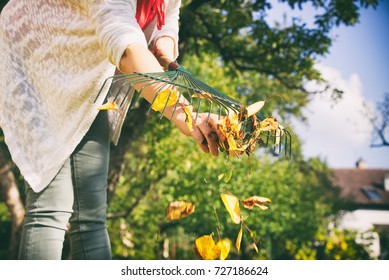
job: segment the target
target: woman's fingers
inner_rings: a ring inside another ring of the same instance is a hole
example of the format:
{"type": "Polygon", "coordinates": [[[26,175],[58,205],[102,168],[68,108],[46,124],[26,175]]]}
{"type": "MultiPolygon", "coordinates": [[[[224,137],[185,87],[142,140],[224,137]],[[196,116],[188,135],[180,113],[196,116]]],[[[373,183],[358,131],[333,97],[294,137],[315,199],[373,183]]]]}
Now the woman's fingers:
{"type": "Polygon", "coordinates": [[[203,151],[207,153],[211,152],[213,156],[217,156],[219,153],[219,144],[218,146],[220,132],[218,132],[217,127],[217,116],[205,114],[199,114],[197,118],[195,129],[193,129],[192,135],[196,141],[203,151]]]}
{"type": "Polygon", "coordinates": [[[192,135],[192,136],[200,147],[205,153],[209,153],[210,151],[209,146],[208,148],[208,143],[205,137],[201,131],[198,126],[197,127],[193,129],[191,133],[192,135]]]}

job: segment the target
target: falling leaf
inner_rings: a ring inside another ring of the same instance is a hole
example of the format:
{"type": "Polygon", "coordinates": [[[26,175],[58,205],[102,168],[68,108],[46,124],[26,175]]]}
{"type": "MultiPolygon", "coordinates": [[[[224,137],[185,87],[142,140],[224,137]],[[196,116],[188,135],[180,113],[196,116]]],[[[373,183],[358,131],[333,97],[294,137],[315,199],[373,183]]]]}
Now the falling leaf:
{"type": "Polygon", "coordinates": [[[243,235],[243,229],[241,225],[239,232],[238,231],[238,235],[235,243],[235,246],[238,252],[240,251],[241,243],[243,235]]]}
{"type": "Polygon", "coordinates": [[[233,171],[232,167],[229,171],[229,172],[226,177],[224,181],[227,183],[229,182],[232,177],[233,171]]]}
{"type": "Polygon", "coordinates": [[[205,235],[200,237],[195,240],[195,249],[199,256],[204,260],[214,260],[219,258],[221,254],[221,250],[220,245],[218,246],[217,247],[212,237],[212,235],[205,235]]]}
{"type": "Polygon", "coordinates": [[[267,210],[269,208],[265,205],[263,204],[271,203],[271,200],[268,198],[256,196],[251,196],[243,201],[243,206],[247,209],[251,209],[255,206],[256,206],[263,210],[267,210]]]}
{"type": "Polygon", "coordinates": [[[250,105],[246,108],[247,114],[246,118],[247,117],[252,117],[250,116],[254,115],[264,106],[265,102],[266,101],[259,101],[255,103],[250,105]]]}
{"type": "Polygon", "coordinates": [[[223,178],[225,174],[223,173],[222,173],[218,175],[218,181],[219,181],[223,178]]]}
{"type": "Polygon", "coordinates": [[[221,198],[232,220],[235,224],[239,224],[241,221],[240,213],[239,202],[238,198],[232,195],[223,193],[222,195],[221,193],[221,198]]]}
{"type": "Polygon", "coordinates": [[[231,246],[231,242],[228,238],[224,238],[224,239],[219,240],[216,245],[216,246],[220,248],[220,260],[225,260],[227,257],[230,251],[231,246]]]}
{"type": "Polygon", "coordinates": [[[195,207],[192,203],[183,201],[174,201],[169,204],[167,210],[167,218],[169,221],[174,220],[180,219],[186,217],[190,215],[195,212],[195,207]]]}
{"type": "Polygon", "coordinates": [[[108,101],[108,102],[102,105],[97,109],[100,110],[117,110],[118,108],[118,106],[116,102],[114,101],[108,101]]]}
{"type": "Polygon", "coordinates": [[[252,245],[254,249],[256,252],[257,254],[259,251],[257,245],[254,243],[252,243],[252,245]]]}
{"type": "Polygon", "coordinates": [[[173,105],[177,103],[178,99],[178,91],[174,88],[172,89],[168,89],[160,91],[154,101],[152,105],[152,109],[156,111],[159,111],[165,108],[173,105]]]}
{"type": "Polygon", "coordinates": [[[191,110],[188,106],[184,106],[184,109],[183,107],[186,117],[185,122],[186,122],[189,129],[191,132],[193,129],[193,122],[191,114],[191,110]]]}

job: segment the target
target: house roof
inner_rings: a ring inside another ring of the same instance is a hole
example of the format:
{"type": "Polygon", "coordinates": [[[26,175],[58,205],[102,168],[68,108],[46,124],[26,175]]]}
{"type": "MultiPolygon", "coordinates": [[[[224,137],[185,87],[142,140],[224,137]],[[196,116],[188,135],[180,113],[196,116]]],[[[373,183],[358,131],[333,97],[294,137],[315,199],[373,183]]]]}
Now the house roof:
{"type": "Polygon", "coordinates": [[[340,196],[356,206],[365,208],[378,209],[389,209],[389,190],[385,190],[384,180],[385,176],[389,176],[389,169],[372,169],[360,168],[346,168],[332,169],[333,177],[333,182],[335,186],[340,188],[340,196]]]}

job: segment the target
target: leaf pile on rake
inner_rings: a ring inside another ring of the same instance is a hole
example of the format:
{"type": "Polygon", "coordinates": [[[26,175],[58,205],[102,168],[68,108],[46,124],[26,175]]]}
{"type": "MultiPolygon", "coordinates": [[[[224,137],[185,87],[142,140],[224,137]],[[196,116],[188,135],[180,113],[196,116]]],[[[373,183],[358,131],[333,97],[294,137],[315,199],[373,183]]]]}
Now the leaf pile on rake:
{"type": "MultiPolygon", "coordinates": [[[[284,133],[284,129],[274,117],[270,116],[260,121],[256,115],[261,109],[265,105],[265,101],[259,101],[248,106],[241,105],[238,115],[234,110],[229,108],[226,116],[221,116],[218,123],[218,127],[226,140],[219,142],[219,149],[231,156],[238,156],[243,154],[252,155],[257,144],[263,144],[264,142],[261,136],[264,132],[268,134],[264,137],[268,140],[270,136],[274,136],[274,146],[279,146],[282,134],[284,133]]],[[[159,92],[152,104],[151,108],[155,111],[162,111],[167,107],[177,105],[179,98],[179,94],[177,90],[168,88],[159,92]]],[[[186,123],[191,131],[193,128],[193,122],[190,110],[188,106],[182,106],[186,115],[186,123]]],[[[117,110],[118,106],[115,102],[111,100],[99,107],[98,110],[117,110]]],[[[212,96],[208,93],[204,92],[200,94],[194,94],[192,98],[205,98],[212,103],[212,96]]]]}
{"type": "Polygon", "coordinates": [[[238,114],[231,110],[228,112],[227,116],[222,116],[218,123],[218,127],[224,136],[226,140],[222,142],[219,142],[220,149],[228,154],[228,155],[237,156],[244,154],[251,155],[254,151],[256,145],[264,143],[261,136],[265,131],[268,135],[272,133],[275,137],[275,146],[279,145],[284,128],[279,124],[275,117],[270,116],[260,121],[256,115],[264,105],[266,101],[260,101],[248,106],[242,105],[238,114]]]}

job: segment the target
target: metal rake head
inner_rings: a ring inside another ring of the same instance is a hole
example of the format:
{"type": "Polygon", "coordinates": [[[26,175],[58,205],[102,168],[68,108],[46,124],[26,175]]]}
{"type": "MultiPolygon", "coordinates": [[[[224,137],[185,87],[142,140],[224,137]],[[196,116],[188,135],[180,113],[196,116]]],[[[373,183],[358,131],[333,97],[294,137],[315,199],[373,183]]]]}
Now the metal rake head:
{"type": "MultiPolygon", "coordinates": [[[[166,94],[166,89],[174,90],[164,97],[164,105],[158,110],[162,118],[167,107],[174,106],[173,115],[179,104],[180,97],[183,97],[188,100],[195,110],[195,119],[197,119],[199,113],[208,113],[208,119],[211,114],[216,114],[221,118],[230,117],[235,114],[241,120],[241,133],[247,138],[254,134],[256,127],[268,119],[259,112],[252,116],[245,118],[242,113],[246,107],[236,100],[205,83],[181,66],[176,63],[170,63],[168,72],[146,73],[120,74],[109,77],[105,80],[95,100],[97,100],[100,95],[107,90],[107,100],[118,108],[124,108],[124,112],[135,107],[144,89],[151,86],[156,90],[156,94],[151,103],[148,114],[159,97],[162,93],[166,94]],[[171,93],[174,91],[179,95],[174,98],[171,93]],[[142,85],[140,89],[135,90],[135,85],[142,85]],[[177,101],[172,104],[173,99],[177,101]]],[[[254,139],[256,143],[268,146],[272,144],[274,153],[281,154],[283,145],[286,156],[291,154],[291,133],[276,123],[277,129],[265,129],[266,133],[264,138],[254,139]]]]}

